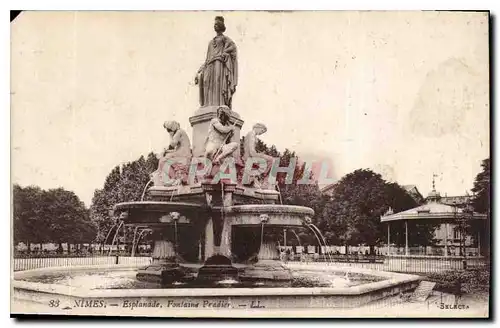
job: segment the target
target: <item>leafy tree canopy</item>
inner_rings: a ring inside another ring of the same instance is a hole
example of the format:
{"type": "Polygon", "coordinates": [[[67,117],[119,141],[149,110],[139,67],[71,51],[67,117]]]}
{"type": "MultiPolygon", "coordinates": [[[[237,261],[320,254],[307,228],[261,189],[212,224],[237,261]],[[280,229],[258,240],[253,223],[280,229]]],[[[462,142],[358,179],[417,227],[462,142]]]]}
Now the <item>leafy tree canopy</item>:
{"type": "Polygon", "coordinates": [[[81,243],[94,241],[96,234],[96,228],[90,220],[88,210],[80,199],[73,192],[61,188],[45,190],[35,186],[22,187],[16,184],[13,188],[13,196],[14,204],[13,208],[14,220],[14,242],[37,243],[51,242],[58,243],[81,243]]]}

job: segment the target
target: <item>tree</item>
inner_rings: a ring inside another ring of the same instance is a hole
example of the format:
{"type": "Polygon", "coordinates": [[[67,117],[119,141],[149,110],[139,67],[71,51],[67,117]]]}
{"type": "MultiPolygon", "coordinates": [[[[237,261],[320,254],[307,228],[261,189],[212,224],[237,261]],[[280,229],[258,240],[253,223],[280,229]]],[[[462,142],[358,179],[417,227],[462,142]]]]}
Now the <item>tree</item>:
{"type": "Polygon", "coordinates": [[[14,185],[13,191],[14,205],[14,243],[16,244],[22,241],[26,243],[29,251],[31,243],[36,243],[53,242],[61,244],[65,242],[77,243],[90,242],[95,238],[95,230],[93,224],[89,221],[88,211],[83,204],[75,194],[62,188],[52,189],[46,191],[34,186],[30,186],[23,188],[18,185],[14,185]]]}
{"type": "Polygon", "coordinates": [[[472,191],[474,194],[472,205],[475,211],[479,213],[489,214],[490,204],[490,179],[491,175],[490,168],[490,158],[483,160],[481,165],[482,171],[478,173],[475,179],[474,184],[472,191]]]}
{"type": "Polygon", "coordinates": [[[97,228],[97,240],[101,243],[111,243],[114,234],[111,230],[116,228],[116,223],[111,216],[110,212],[115,204],[122,202],[135,201],[141,200],[146,186],[150,179],[150,174],[158,167],[158,159],[154,153],[150,152],[145,160],[143,155],[136,160],[113,168],[106,178],[103,188],[95,190],[90,207],[90,216],[97,228]],[[109,236],[107,241],[105,236],[109,236]]]}
{"type": "MultiPolygon", "coordinates": [[[[381,176],[368,169],[359,169],[345,176],[338,182],[331,199],[324,207],[322,220],[319,224],[327,237],[329,243],[335,244],[340,242],[346,245],[357,245],[364,244],[372,247],[384,241],[386,233],[385,226],[380,222],[380,218],[391,207],[396,213],[418,205],[412,197],[401,187],[395,183],[387,183],[381,176]]],[[[412,239],[414,243],[428,242],[432,238],[434,227],[423,225],[415,228],[412,239]]],[[[396,234],[395,240],[401,240],[401,234],[396,234]]]]}
{"type": "Polygon", "coordinates": [[[68,191],[62,188],[50,189],[44,192],[42,199],[43,210],[42,212],[45,218],[45,222],[49,222],[48,236],[47,241],[58,243],[62,250],[62,243],[70,243],[75,244],[88,243],[92,243],[96,236],[96,228],[89,218],[89,212],[82,201],[72,191],[68,191]]]}
{"type": "Polygon", "coordinates": [[[31,248],[31,243],[42,243],[48,239],[48,234],[46,218],[41,214],[43,191],[38,186],[30,186],[23,188],[16,184],[13,186],[13,206],[14,228],[14,243],[24,242],[28,248],[29,253],[31,248]]]}
{"type": "Polygon", "coordinates": [[[482,169],[476,176],[472,190],[474,194],[472,201],[472,207],[475,212],[487,214],[486,222],[474,221],[469,225],[466,228],[476,241],[478,233],[483,241],[482,253],[488,255],[489,255],[489,243],[487,241],[490,237],[490,222],[491,218],[490,211],[490,180],[491,176],[490,167],[490,158],[483,160],[481,165],[482,169]]]}
{"type": "MultiPolygon", "coordinates": [[[[384,190],[385,186],[385,181],[377,174],[369,170],[358,170],[345,176],[339,181],[327,210],[332,217],[328,219],[337,230],[338,238],[345,244],[360,244],[365,243],[371,245],[376,244],[381,236],[379,218],[387,210],[389,206],[385,204],[384,190]]],[[[326,222],[326,230],[333,231],[329,225],[330,222],[326,222]]]]}

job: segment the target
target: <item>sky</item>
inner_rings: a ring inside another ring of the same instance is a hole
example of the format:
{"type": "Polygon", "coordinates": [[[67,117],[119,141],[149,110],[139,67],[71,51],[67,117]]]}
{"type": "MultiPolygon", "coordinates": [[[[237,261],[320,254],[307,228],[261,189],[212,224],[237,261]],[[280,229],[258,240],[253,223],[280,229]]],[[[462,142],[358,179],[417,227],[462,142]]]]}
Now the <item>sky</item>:
{"type": "Polygon", "coordinates": [[[489,79],[488,18],[486,13],[463,12],[80,12],[23,12],[11,25],[11,173],[13,183],[51,188],[62,187],[73,191],[89,206],[95,189],[102,188],[105,178],[114,166],[133,160],[152,151],[160,151],[168,142],[168,135],[162,127],[164,120],[177,120],[190,135],[189,117],[199,108],[197,87],[192,83],[196,72],[204,60],[208,43],[214,37],[213,16],[224,15],[227,34],[238,47],[239,80],[232,107],[244,121],[242,135],[246,134],[254,123],[264,122],[269,130],[261,138],[265,143],[295,150],[302,159],[326,159],[332,165],[334,178],[339,178],[355,169],[368,168],[382,174],[385,179],[403,184],[415,184],[424,196],[432,189],[432,174],[437,174],[436,187],[443,195],[461,195],[471,189],[482,160],[489,157],[489,79]]]}

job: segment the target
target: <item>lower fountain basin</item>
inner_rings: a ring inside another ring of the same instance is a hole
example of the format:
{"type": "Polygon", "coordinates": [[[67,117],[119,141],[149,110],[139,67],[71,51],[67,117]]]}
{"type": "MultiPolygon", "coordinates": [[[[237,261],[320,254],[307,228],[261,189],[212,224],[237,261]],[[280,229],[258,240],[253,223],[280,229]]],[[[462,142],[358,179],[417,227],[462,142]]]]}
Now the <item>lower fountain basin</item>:
{"type": "Polygon", "coordinates": [[[124,224],[132,224],[153,225],[157,224],[164,225],[173,224],[175,220],[177,224],[191,224],[191,217],[195,217],[204,211],[204,207],[198,204],[183,202],[142,201],[138,202],[129,202],[119,203],[115,205],[113,210],[115,214],[126,213],[125,217],[123,217],[124,224]],[[178,217],[176,218],[171,214],[177,213],[178,217]]]}
{"type": "MultiPolygon", "coordinates": [[[[106,308],[136,306],[135,310],[129,315],[151,315],[152,308],[158,308],[162,315],[173,315],[181,309],[194,308],[205,309],[214,308],[237,309],[264,308],[270,309],[287,308],[354,308],[393,295],[416,288],[420,280],[420,276],[353,268],[345,268],[332,265],[312,266],[314,265],[288,264],[294,275],[300,277],[308,276],[317,277],[341,277],[348,271],[351,280],[361,277],[373,277],[373,279],[349,286],[325,286],[320,284],[312,287],[294,287],[293,280],[291,285],[283,285],[278,282],[253,281],[249,282],[222,281],[204,285],[175,282],[168,288],[137,281],[134,277],[138,266],[122,265],[45,268],[14,273],[13,290],[14,299],[20,302],[27,301],[47,306],[51,300],[59,299],[61,309],[82,311],[81,300],[95,301],[102,306],[104,313],[106,308]]],[[[95,313],[92,307],[87,313],[95,313]]]]}

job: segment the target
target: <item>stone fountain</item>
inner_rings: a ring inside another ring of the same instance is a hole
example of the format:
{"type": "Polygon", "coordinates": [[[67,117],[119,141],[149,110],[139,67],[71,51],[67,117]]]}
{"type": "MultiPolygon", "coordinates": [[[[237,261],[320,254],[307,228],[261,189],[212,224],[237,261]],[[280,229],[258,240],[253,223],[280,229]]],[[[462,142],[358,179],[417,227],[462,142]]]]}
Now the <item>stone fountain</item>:
{"type": "Polygon", "coordinates": [[[245,139],[244,155],[240,153],[240,132],[244,122],[241,117],[231,106],[237,83],[237,56],[235,43],[221,32],[225,31],[223,17],[216,17],[214,28],[217,34],[209,43],[207,59],[198,72],[194,82],[199,85],[201,106],[189,120],[193,131],[191,142],[179,123],[174,121],[165,122],[164,127],[171,136],[171,143],[160,160],[158,170],[152,174],[153,186],[146,191],[151,201],[130,202],[117,204],[114,209],[116,215],[123,218],[124,224],[151,228],[154,232],[155,240],[152,264],[138,271],[137,279],[166,283],[193,278],[215,280],[246,278],[262,278],[288,280],[292,277],[280,262],[276,245],[263,241],[262,235],[267,230],[301,226],[306,218],[314,215],[313,209],[279,204],[280,194],[275,188],[272,166],[274,162],[271,157],[254,151],[258,135],[267,131],[264,124],[256,123],[245,139]]]}

